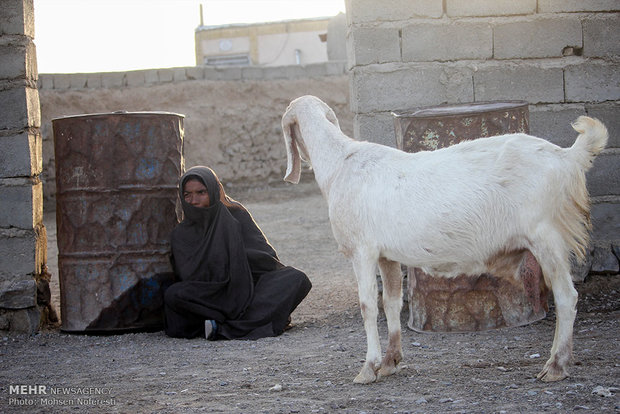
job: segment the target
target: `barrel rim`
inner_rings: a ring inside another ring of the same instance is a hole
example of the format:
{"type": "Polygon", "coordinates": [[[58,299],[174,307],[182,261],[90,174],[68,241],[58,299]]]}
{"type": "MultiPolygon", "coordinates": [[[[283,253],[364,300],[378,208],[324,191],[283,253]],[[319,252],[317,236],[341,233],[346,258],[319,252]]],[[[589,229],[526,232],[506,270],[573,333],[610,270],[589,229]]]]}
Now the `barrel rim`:
{"type": "Polygon", "coordinates": [[[476,115],[501,111],[516,109],[529,106],[529,102],[522,100],[503,100],[501,101],[483,101],[466,103],[448,104],[423,107],[400,111],[392,111],[391,114],[396,118],[427,118],[472,115],[476,115]]]}
{"type": "Polygon", "coordinates": [[[178,117],[185,118],[185,115],[177,113],[164,111],[137,111],[133,112],[127,111],[116,111],[112,112],[108,112],[87,114],[80,114],[63,116],[55,118],[52,118],[52,122],[60,120],[82,118],[110,117],[111,116],[125,116],[129,115],[133,117],[134,116],[150,116],[154,115],[163,116],[169,115],[178,117]]]}

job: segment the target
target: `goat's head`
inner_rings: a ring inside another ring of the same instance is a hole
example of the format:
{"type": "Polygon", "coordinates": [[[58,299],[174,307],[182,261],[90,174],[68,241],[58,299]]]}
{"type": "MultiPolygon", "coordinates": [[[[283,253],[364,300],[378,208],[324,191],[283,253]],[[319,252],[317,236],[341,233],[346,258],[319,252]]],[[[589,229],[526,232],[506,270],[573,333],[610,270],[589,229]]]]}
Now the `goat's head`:
{"type": "Polygon", "coordinates": [[[339,128],[339,124],[335,114],[330,107],[318,98],[310,95],[306,95],[296,99],[291,102],[288,107],[282,118],[282,128],[287,154],[287,169],[285,175],[284,180],[292,183],[298,183],[300,178],[301,170],[301,161],[311,162],[300,124],[300,120],[305,119],[304,130],[305,135],[313,132],[312,128],[314,123],[318,128],[322,116],[334,125],[339,128]]]}

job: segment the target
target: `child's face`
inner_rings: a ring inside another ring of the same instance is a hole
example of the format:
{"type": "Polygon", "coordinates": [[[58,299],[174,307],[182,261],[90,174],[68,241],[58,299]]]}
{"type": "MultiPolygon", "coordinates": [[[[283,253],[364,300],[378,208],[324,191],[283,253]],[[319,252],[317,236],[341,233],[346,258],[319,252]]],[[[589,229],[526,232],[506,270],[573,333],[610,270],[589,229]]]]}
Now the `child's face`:
{"type": "Polygon", "coordinates": [[[198,180],[193,179],[189,179],[184,185],[183,196],[185,201],[190,204],[196,207],[200,207],[204,208],[209,206],[210,201],[207,189],[204,184],[198,180]]]}

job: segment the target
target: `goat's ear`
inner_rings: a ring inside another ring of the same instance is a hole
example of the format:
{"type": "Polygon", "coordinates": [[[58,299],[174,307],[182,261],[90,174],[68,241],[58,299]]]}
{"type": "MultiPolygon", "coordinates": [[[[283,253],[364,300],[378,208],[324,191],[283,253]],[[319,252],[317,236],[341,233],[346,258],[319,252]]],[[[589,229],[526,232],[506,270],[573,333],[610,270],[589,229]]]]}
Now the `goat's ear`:
{"type": "Polygon", "coordinates": [[[282,128],[287,154],[287,169],[283,180],[296,184],[299,183],[301,171],[301,161],[298,148],[297,147],[297,135],[299,131],[296,120],[291,116],[287,116],[285,115],[282,120],[282,128]]]}

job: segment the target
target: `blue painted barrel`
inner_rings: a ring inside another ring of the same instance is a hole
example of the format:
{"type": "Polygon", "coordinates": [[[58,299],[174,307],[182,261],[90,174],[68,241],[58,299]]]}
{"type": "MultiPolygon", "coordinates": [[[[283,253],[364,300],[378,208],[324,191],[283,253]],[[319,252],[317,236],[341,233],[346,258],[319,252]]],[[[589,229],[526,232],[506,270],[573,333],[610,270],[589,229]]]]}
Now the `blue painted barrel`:
{"type": "Polygon", "coordinates": [[[52,120],[55,150],[56,174],[56,204],[59,276],[61,303],[62,330],[72,332],[92,332],[160,329],[163,325],[163,289],[171,282],[170,248],[169,243],[170,233],[176,224],[177,184],[183,170],[184,115],[164,112],[118,112],[111,113],[76,115],[52,120]]]}

